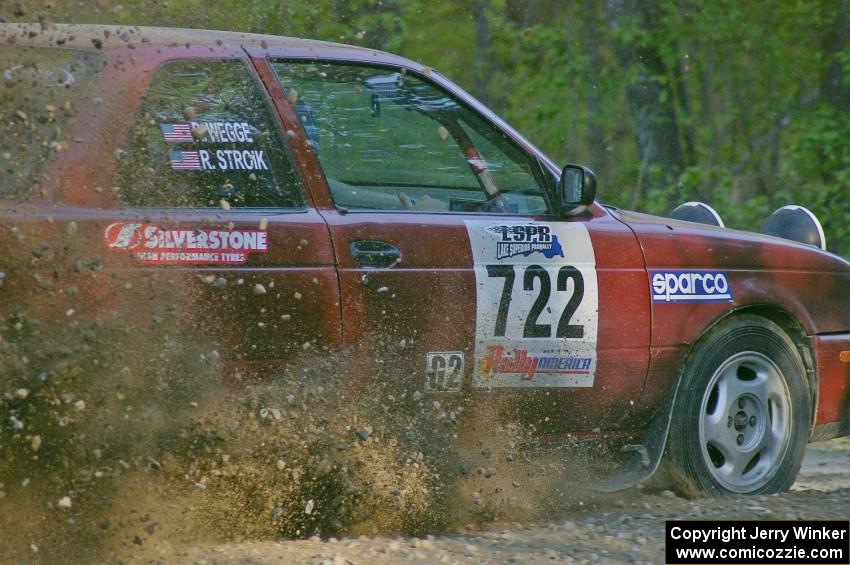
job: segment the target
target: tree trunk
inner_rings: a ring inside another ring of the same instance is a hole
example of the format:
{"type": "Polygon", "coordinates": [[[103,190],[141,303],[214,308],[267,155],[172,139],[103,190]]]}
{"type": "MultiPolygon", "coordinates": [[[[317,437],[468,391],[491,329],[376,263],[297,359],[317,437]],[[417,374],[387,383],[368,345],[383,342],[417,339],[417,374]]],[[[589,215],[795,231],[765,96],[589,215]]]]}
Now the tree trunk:
{"type": "MultiPolygon", "coordinates": [[[[691,117],[691,109],[690,98],[684,76],[689,66],[688,62],[680,58],[673,70],[675,82],[676,93],[680,109],[686,117],[691,117]]],[[[681,128],[685,151],[685,164],[689,166],[695,165],[697,161],[693,127],[687,124],[687,119],[684,125],[679,124],[681,128]]]]}
{"type": "Polygon", "coordinates": [[[487,14],[492,4],[489,0],[476,0],[471,6],[474,23],[474,48],[473,59],[474,63],[473,74],[474,81],[473,86],[473,93],[477,98],[496,111],[500,110],[491,92],[491,80],[492,64],[490,54],[492,46],[492,36],[487,14]]]}
{"type": "Polygon", "coordinates": [[[505,11],[508,18],[517,23],[520,29],[523,29],[541,21],[542,6],[540,0],[506,0],[505,5],[505,11]]]}
{"type": "MultiPolygon", "coordinates": [[[[653,44],[642,45],[633,40],[621,41],[617,44],[617,56],[623,69],[632,71],[634,78],[626,87],[626,94],[633,120],[639,153],[642,170],[640,177],[639,198],[644,198],[650,190],[672,184],[684,167],[672,91],[661,56],[653,44]]],[[[653,32],[654,22],[660,14],[655,0],[606,0],[606,17],[615,37],[631,26],[637,26],[644,34],[653,32]]],[[[636,37],[632,32],[627,37],[636,37]]]]}
{"type": "MultiPolygon", "coordinates": [[[[605,132],[601,117],[604,112],[601,90],[597,85],[591,85],[595,87],[585,91],[586,101],[586,110],[589,115],[587,130],[587,141],[589,153],[588,164],[596,173],[599,180],[604,180],[608,175],[608,145],[606,141],[605,132]]],[[[606,63],[600,50],[600,31],[600,27],[604,27],[604,20],[600,24],[599,18],[601,11],[598,0],[583,0],[583,21],[580,38],[582,42],[582,48],[589,60],[591,69],[602,69],[606,63]]],[[[598,80],[594,73],[588,75],[589,80],[598,80]]],[[[573,39],[568,37],[567,41],[573,39]]]]}
{"type": "Polygon", "coordinates": [[[821,88],[824,99],[837,109],[843,112],[850,113],[850,76],[846,76],[838,54],[850,52],[850,0],[838,0],[829,3],[829,8],[835,15],[835,19],[824,37],[823,46],[823,51],[827,56],[827,64],[821,77],[821,88]]]}

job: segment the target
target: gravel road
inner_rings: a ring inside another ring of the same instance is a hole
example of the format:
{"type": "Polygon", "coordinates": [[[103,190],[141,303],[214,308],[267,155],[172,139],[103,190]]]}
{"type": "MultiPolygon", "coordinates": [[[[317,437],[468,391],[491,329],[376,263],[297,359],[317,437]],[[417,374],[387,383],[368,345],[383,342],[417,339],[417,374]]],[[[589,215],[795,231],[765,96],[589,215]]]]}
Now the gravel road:
{"type": "Polygon", "coordinates": [[[249,541],[227,544],[205,543],[181,547],[152,543],[143,550],[120,556],[122,562],[147,563],[249,564],[320,563],[336,564],[424,563],[663,563],[663,531],[665,519],[849,519],[850,515],[850,437],[810,445],[799,480],[789,492],[781,495],[687,500],[667,491],[636,489],[615,495],[591,497],[585,504],[542,523],[491,523],[483,530],[467,529],[456,533],[422,538],[391,538],[362,536],[355,538],[321,540],[317,538],[300,541],[249,541]]]}

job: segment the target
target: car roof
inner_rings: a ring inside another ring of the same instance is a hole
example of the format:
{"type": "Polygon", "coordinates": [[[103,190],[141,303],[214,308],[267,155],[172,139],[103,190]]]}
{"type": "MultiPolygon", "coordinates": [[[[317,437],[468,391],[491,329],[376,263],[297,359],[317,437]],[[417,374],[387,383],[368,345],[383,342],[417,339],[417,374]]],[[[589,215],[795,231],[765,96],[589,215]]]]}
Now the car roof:
{"type": "Polygon", "coordinates": [[[236,46],[274,48],[304,48],[339,51],[344,50],[393,58],[397,56],[367,48],[315,40],[251,33],[181,28],[116,25],[12,23],[0,23],[0,45],[5,44],[39,47],[58,46],[89,50],[142,47],[175,47],[187,45],[236,46]]]}

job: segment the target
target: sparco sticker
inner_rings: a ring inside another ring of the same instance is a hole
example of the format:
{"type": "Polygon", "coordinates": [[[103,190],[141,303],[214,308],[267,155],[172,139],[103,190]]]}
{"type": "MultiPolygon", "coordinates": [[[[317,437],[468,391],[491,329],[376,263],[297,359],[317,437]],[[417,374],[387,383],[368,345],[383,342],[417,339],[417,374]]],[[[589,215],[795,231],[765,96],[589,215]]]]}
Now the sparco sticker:
{"type": "Polygon", "coordinates": [[[728,302],[732,300],[732,290],[726,273],[722,272],[701,271],[697,272],[689,271],[650,271],[653,302],[728,302]]]}
{"type": "Polygon", "coordinates": [[[268,249],[267,232],[258,230],[170,229],[161,228],[153,224],[131,223],[114,223],[105,228],[105,240],[110,249],[117,251],[127,251],[133,253],[134,257],[144,263],[161,264],[243,264],[251,253],[265,253],[268,249]]]}
{"type": "Polygon", "coordinates": [[[478,387],[591,387],[594,382],[598,325],[598,289],[593,248],[588,231],[583,224],[562,223],[467,221],[466,225],[474,258],[477,295],[474,385],[478,387]]]}

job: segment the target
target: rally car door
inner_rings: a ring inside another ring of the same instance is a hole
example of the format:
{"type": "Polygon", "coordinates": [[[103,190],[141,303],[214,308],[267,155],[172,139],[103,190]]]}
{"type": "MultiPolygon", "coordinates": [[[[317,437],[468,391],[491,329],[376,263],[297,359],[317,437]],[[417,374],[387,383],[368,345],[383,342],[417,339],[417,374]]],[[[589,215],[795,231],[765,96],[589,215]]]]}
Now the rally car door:
{"type": "Polygon", "coordinates": [[[338,262],[344,342],[383,368],[394,367],[380,376],[404,382],[412,390],[438,395],[463,391],[475,397],[497,397],[518,419],[533,420],[537,430],[555,429],[568,422],[574,429],[621,425],[637,400],[646,374],[649,329],[646,275],[637,242],[629,230],[596,205],[587,216],[562,219],[553,200],[552,180],[539,161],[480,115],[427,79],[386,67],[271,58],[271,66],[281,82],[300,131],[323,172],[312,188],[327,194],[333,205],[319,211],[328,221],[338,262]]]}
{"type": "Polygon", "coordinates": [[[556,431],[562,423],[573,429],[610,429],[634,427],[650,417],[639,404],[648,362],[649,321],[647,281],[641,253],[632,233],[595,204],[587,216],[567,220],[527,219],[521,222],[484,220],[466,221],[473,258],[477,300],[476,311],[474,386],[482,388],[518,389],[534,393],[533,411],[539,416],[539,428],[556,431]]]}

